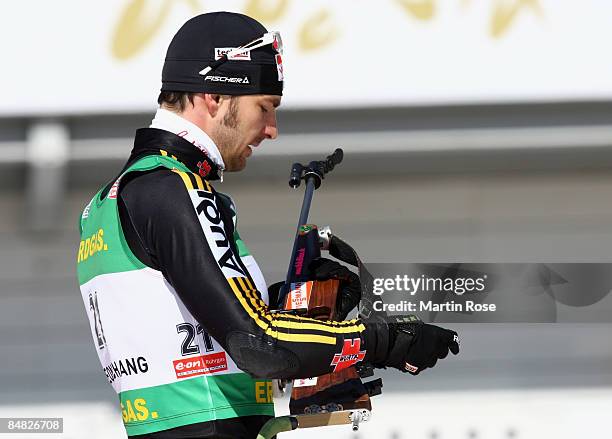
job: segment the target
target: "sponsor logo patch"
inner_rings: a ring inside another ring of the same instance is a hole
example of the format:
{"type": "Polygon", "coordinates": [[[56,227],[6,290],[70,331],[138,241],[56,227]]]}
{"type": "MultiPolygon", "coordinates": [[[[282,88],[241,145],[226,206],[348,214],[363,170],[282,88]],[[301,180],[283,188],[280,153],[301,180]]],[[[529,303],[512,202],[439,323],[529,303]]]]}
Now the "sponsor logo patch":
{"type": "Polygon", "coordinates": [[[280,54],[276,54],[275,57],[276,64],[278,76],[278,81],[283,81],[284,79],[283,67],[282,62],[282,57],[280,54]]]}
{"type": "Polygon", "coordinates": [[[203,161],[199,161],[197,164],[198,170],[198,174],[202,177],[207,177],[211,171],[212,169],[211,165],[205,160],[203,161]]]}
{"type": "Polygon", "coordinates": [[[293,381],[293,386],[294,388],[301,387],[306,387],[315,386],[317,383],[317,377],[313,377],[315,378],[311,378],[297,379],[293,381]]]}
{"type": "Polygon", "coordinates": [[[107,198],[110,199],[115,199],[117,198],[118,188],[120,180],[121,179],[117,179],[111,187],[108,194],[107,198]]]}
{"type": "MultiPolygon", "coordinates": [[[[221,48],[215,48],[215,60],[217,60],[221,58],[225,55],[230,51],[236,48],[232,47],[223,47],[221,48]]],[[[239,53],[228,57],[228,60],[251,60],[250,53],[250,51],[246,51],[248,52],[239,53]]]]}
{"type": "Polygon", "coordinates": [[[82,214],[82,219],[87,219],[89,215],[90,210],[93,199],[87,204],[87,205],[84,210],[82,214]]]}
{"type": "Polygon", "coordinates": [[[306,249],[305,248],[301,248],[297,250],[297,254],[294,266],[296,270],[296,275],[301,275],[302,272],[306,249]]]}
{"type": "Polygon", "coordinates": [[[108,246],[104,240],[104,229],[100,229],[89,237],[80,241],[77,257],[77,263],[84,261],[93,256],[99,252],[108,250],[108,246]]]}
{"type": "Polygon", "coordinates": [[[216,76],[211,75],[212,76],[206,76],[204,81],[215,82],[229,83],[244,84],[249,84],[251,83],[247,75],[240,77],[216,76]]]}
{"type": "Polygon", "coordinates": [[[227,370],[227,361],[225,352],[221,352],[211,354],[174,360],[173,365],[177,379],[181,379],[208,374],[212,374],[227,370]]]}
{"type": "Polygon", "coordinates": [[[344,340],[344,342],[341,353],[335,355],[330,365],[335,366],[334,371],[335,372],[345,369],[361,361],[365,358],[366,350],[360,351],[360,347],[361,341],[359,337],[351,340],[344,340]]]}
{"type": "Polygon", "coordinates": [[[303,309],[307,309],[311,294],[313,282],[299,282],[290,284],[290,291],[287,297],[288,302],[286,308],[292,310],[303,309]]]}
{"type": "Polygon", "coordinates": [[[246,276],[243,270],[237,261],[239,260],[233,252],[229,242],[229,238],[223,226],[222,218],[216,203],[216,199],[213,194],[202,190],[196,190],[190,194],[200,222],[210,248],[219,266],[227,278],[234,277],[236,272],[241,276],[246,276]]]}
{"type": "Polygon", "coordinates": [[[103,368],[108,379],[111,384],[117,379],[126,376],[148,373],[149,367],[146,358],[139,356],[140,357],[135,357],[116,360],[110,363],[103,368]]]}

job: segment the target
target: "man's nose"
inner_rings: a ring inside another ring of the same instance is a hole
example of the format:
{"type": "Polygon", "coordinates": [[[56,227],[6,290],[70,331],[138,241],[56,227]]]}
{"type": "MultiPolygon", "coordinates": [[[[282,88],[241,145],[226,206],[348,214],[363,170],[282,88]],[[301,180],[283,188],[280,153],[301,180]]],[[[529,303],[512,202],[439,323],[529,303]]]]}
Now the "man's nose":
{"type": "Polygon", "coordinates": [[[276,115],[274,114],[271,119],[266,125],[264,129],[264,133],[266,137],[266,138],[274,140],[278,137],[278,131],[277,124],[276,115]]]}

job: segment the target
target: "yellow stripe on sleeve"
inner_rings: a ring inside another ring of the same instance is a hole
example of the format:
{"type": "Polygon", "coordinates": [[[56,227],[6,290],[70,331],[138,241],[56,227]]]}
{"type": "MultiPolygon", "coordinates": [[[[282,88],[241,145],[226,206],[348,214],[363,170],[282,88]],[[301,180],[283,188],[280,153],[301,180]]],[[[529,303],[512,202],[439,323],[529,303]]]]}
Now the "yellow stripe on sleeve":
{"type": "Polygon", "coordinates": [[[352,326],[357,327],[358,320],[356,319],[344,321],[322,321],[315,319],[304,317],[298,316],[291,314],[287,313],[280,316],[284,319],[290,320],[301,321],[307,320],[308,321],[319,322],[326,325],[336,327],[343,327],[352,326]]]}
{"type": "Polygon", "coordinates": [[[241,278],[230,278],[228,281],[232,290],[242,306],[259,327],[263,329],[266,334],[279,340],[293,342],[317,343],[335,345],[337,341],[335,337],[313,334],[293,334],[283,333],[273,330],[267,323],[262,320],[260,315],[251,308],[242,294],[237,280],[243,279],[241,278]]]}
{"type": "MultiPolygon", "coordinates": [[[[334,322],[322,321],[315,319],[304,317],[295,316],[288,314],[284,314],[274,318],[271,322],[273,327],[290,329],[303,330],[309,329],[338,334],[343,334],[355,332],[361,332],[365,330],[364,324],[357,324],[357,320],[353,320],[346,322],[334,322]],[[283,318],[290,316],[292,321],[288,321],[283,318]],[[344,325],[337,325],[334,323],[344,323],[344,325]]],[[[263,308],[257,302],[263,302],[256,297],[256,293],[249,278],[237,278],[244,289],[246,284],[252,287],[244,290],[251,302],[255,307],[256,312],[263,308]]],[[[266,314],[264,317],[268,317],[266,314]]]]}
{"type": "Polygon", "coordinates": [[[253,311],[270,322],[272,321],[272,318],[264,312],[261,312],[265,304],[262,300],[255,296],[253,289],[247,287],[248,278],[237,277],[239,289],[249,300],[252,305],[253,311]]]}
{"type": "Polygon", "coordinates": [[[312,334],[290,334],[279,332],[274,331],[273,337],[283,341],[296,342],[314,343],[334,345],[336,344],[336,338],[322,335],[312,334]]]}
{"type": "Polygon", "coordinates": [[[176,169],[172,169],[172,171],[178,174],[182,179],[184,183],[188,190],[193,190],[194,188],[192,183],[186,173],[178,170],[176,169]]]}
{"type": "MultiPolygon", "coordinates": [[[[357,325],[357,320],[341,321],[342,322],[330,321],[325,321],[325,322],[315,319],[288,314],[282,314],[281,318],[293,320],[301,322],[309,322],[332,327],[351,327],[351,330],[346,330],[339,331],[340,333],[351,332],[359,332],[365,330],[365,326],[362,324],[357,325]]],[[[256,290],[249,278],[243,278],[250,291],[256,290]]],[[[286,327],[288,328],[293,326],[291,326],[277,325],[280,327],[286,327]]]]}
{"type": "Polygon", "coordinates": [[[342,334],[358,332],[365,330],[365,326],[361,324],[360,325],[341,327],[327,326],[322,323],[313,323],[302,321],[296,321],[274,320],[271,326],[282,328],[304,330],[308,329],[337,334],[342,334]]]}
{"type": "Polygon", "coordinates": [[[196,180],[196,183],[198,187],[200,190],[204,189],[204,186],[202,178],[201,179],[200,175],[193,173],[194,176],[196,180]]]}
{"type": "Polygon", "coordinates": [[[228,281],[235,295],[243,307],[258,326],[266,331],[270,329],[268,324],[261,319],[247,303],[240,290],[235,278],[229,278],[228,281]]]}

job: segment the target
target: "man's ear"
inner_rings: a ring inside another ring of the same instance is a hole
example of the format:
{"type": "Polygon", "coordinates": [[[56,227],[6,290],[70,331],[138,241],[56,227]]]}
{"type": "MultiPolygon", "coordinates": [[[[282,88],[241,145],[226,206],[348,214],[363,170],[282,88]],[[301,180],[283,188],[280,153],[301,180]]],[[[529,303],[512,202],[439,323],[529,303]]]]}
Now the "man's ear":
{"type": "Polygon", "coordinates": [[[203,93],[204,102],[208,112],[211,117],[215,117],[217,114],[223,97],[219,94],[215,94],[203,93]]]}

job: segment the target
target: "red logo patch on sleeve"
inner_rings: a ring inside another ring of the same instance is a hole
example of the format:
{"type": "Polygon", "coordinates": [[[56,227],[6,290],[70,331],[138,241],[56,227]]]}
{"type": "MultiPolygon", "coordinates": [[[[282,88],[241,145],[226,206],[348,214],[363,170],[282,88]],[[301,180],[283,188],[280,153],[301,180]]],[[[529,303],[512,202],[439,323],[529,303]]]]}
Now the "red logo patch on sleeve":
{"type": "Polygon", "coordinates": [[[341,353],[335,355],[330,365],[334,366],[334,372],[340,371],[353,365],[365,358],[366,350],[360,351],[360,346],[361,342],[360,338],[349,340],[344,340],[344,342],[341,353]]]}

